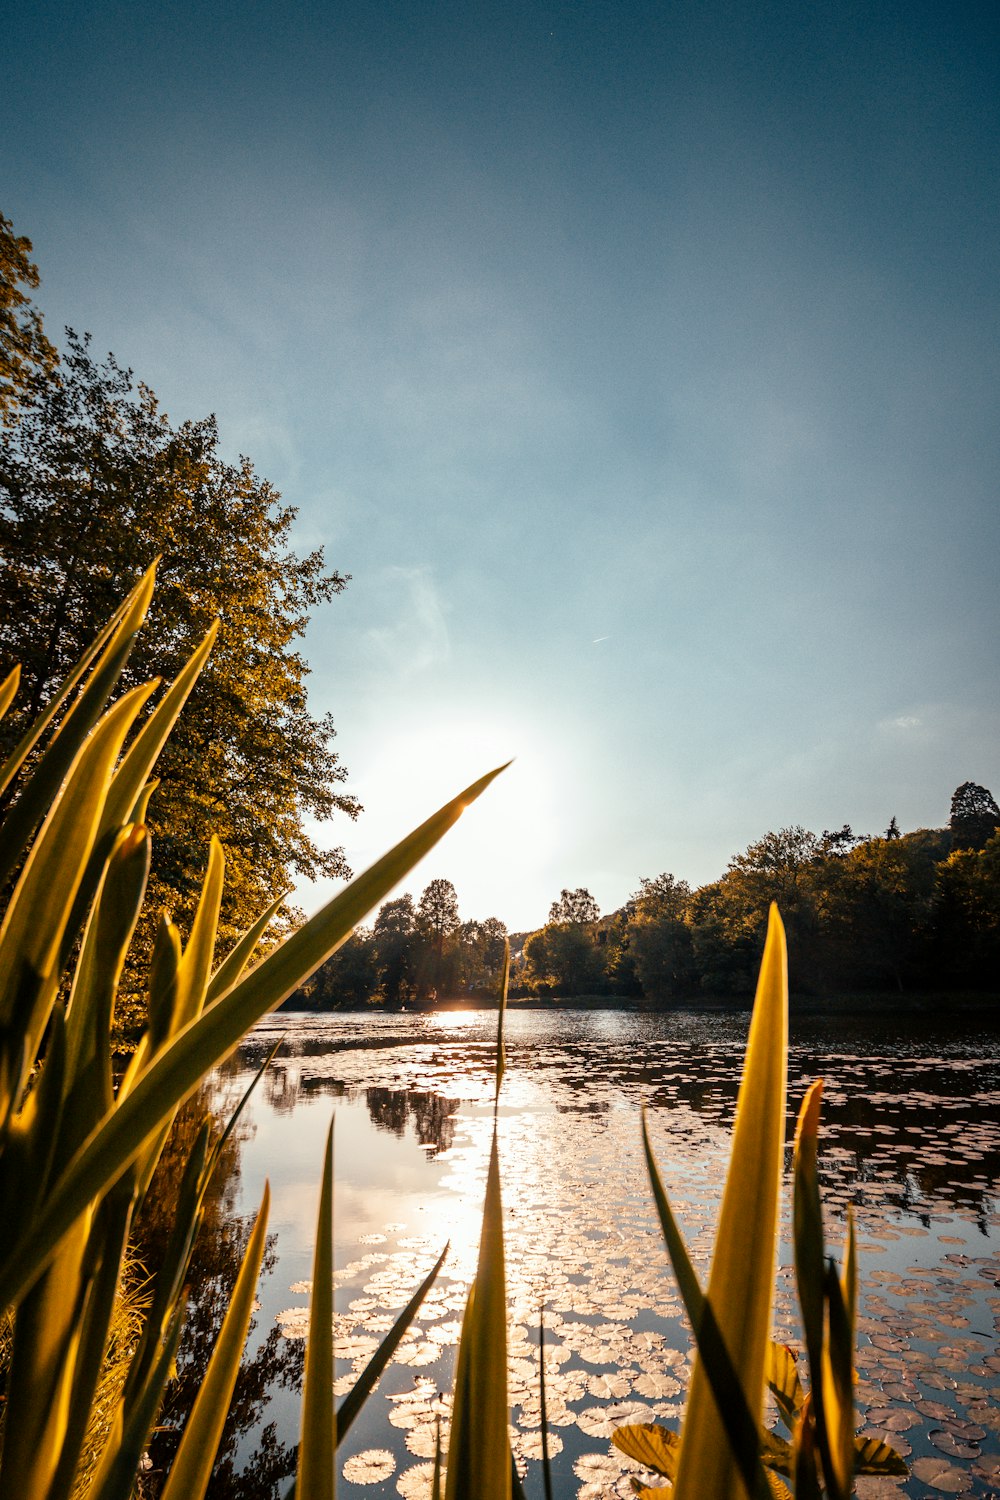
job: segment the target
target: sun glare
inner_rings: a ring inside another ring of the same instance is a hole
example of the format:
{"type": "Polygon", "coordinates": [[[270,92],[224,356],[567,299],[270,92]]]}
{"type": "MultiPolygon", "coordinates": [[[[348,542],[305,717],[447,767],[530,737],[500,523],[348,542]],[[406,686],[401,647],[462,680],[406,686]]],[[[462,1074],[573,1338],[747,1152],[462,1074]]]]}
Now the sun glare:
{"type": "Polygon", "coordinates": [[[552,773],[556,758],[539,738],[515,720],[476,721],[446,720],[418,725],[398,736],[376,757],[356,789],[366,809],[348,853],[356,869],[382,853],[407,831],[489,771],[511,759],[512,763],[410,877],[407,887],[418,893],[422,881],[441,875],[455,884],[463,918],[497,915],[516,928],[540,902],[527,891],[532,871],[543,865],[558,836],[559,804],[565,790],[552,773]]]}

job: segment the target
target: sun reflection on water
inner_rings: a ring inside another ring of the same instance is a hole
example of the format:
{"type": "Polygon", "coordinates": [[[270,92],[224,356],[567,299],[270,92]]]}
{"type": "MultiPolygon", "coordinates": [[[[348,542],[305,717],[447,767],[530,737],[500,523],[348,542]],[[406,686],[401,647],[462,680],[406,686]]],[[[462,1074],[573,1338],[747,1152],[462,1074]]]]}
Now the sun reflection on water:
{"type": "MultiPolygon", "coordinates": [[[[613,1427],[627,1421],[678,1422],[690,1368],[689,1342],[649,1199],[639,1143],[638,1099],[646,1097],[657,1154],[696,1263],[705,1272],[724,1172],[742,1042],[741,1023],[672,1026],[663,1018],[565,1016],[555,1019],[514,1013],[508,1032],[508,1069],[497,1124],[503,1181],[511,1332],[509,1373],[515,1455],[530,1466],[539,1454],[537,1311],[546,1304],[548,1388],[557,1492],[584,1500],[629,1495],[633,1468],[608,1443],[613,1427]]],[[[270,1170],[273,1184],[301,1160],[302,1204],[278,1223],[280,1263],[263,1309],[294,1337],[302,1335],[308,1307],[307,1260],[320,1129],[337,1099],[337,1388],[346,1390],[449,1237],[452,1247],[444,1270],[343,1453],[344,1494],[429,1494],[435,1417],[444,1411],[465,1297],[475,1267],[492,1113],[495,1013],[458,1011],[427,1016],[279,1019],[291,1038],[266,1107],[257,1107],[244,1169],[248,1182],[270,1170]]],[[[984,1497],[998,1481],[1000,1230],[993,1191],[1000,1154],[1000,1125],[990,1104],[999,1082],[995,1044],[965,1056],[904,1047],[867,1054],[819,1041],[792,1050],[791,1108],[817,1072],[828,1077],[823,1163],[832,1239],[839,1239],[848,1200],[856,1203],[863,1254],[858,1406],[913,1462],[913,1478],[892,1492],[923,1497],[927,1485],[984,1497]]],[[[797,1339],[785,1216],[775,1315],[776,1336],[797,1339]]],[[[275,1020],[262,1027],[244,1058],[266,1044],[275,1020]]]]}

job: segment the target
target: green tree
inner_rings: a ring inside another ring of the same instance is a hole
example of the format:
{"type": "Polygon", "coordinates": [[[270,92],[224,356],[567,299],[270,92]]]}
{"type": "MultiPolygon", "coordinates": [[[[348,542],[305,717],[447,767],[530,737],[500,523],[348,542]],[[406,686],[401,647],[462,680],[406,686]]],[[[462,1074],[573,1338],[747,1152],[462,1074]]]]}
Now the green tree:
{"type": "Polygon", "coordinates": [[[403,895],[382,905],[373,923],[372,938],[379,991],[386,1004],[394,1006],[402,1004],[412,992],[415,964],[416,915],[412,896],[408,892],[403,895]]]}
{"type": "Polygon", "coordinates": [[[364,1005],[373,1000],[378,984],[375,944],[372,934],[363,927],[357,929],[335,953],[321,966],[308,984],[290,1003],[290,1008],[306,1007],[311,1009],[326,1010],[364,1005]]]}
{"type": "Polygon", "coordinates": [[[958,787],[952,797],[949,825],[953,849],[982,849],[1000,826],[1000,808],[987,788],[967,781],[958,787]]]}
{"type": "Polygon", "coordinates": [[[961,849],[953,851],[936,869],[937,891],[935,918],[938,969],[946,983],[996,988],[1000,965],[1000,832],[996,832],[981,849],[961,849]]]}
{"type": "Polygon", "coordinates": [[[483,920],[474,920],[462,923],[456,935],[458,970],[458,981],[466,990],[485,991],[493,989],[498,981],[503,961],[507,930],[505,924],[498,918],[490,917],[483,920]]]}
{"type": "Polygon", "coordinates": [[[72,335],[58,375],[34,383],[15,426],[0,434],[0,663],[23,663],[18,711],[3,722],[2,744],[8,748],[141,572],[160,554],[160,588],[128,669],[132,682],[164,670],[172,676],[215,616],[222,622],[214,651],[159,766],[160,782],[148,809],[156,853],[148,908],[168,907],[180,916],[191,909],[206,861],[204,827],[215,827],[227,854],[227,891],[221,920],[224,937],[241,929],[296,876],[347,875],[343,849],[322,850],[304,826],[304,819],[326,820],[338,811],[356,817],[358,802],[338,789],[346,774],[334,751],[332,719],[310,714],[306,698],[307,663],[296,648],[312,611],[342,591],[347,578],[326,571],[321,550],[298,555],[287,546],[294,513],[245,458],[231,465],[220,456],[214,418],[172,426],[151,393],[111,359],[95,364],[87,342],[72,335]]]}
{"type": "Polygon", "coordinates": [[[865,840],[842,859],[827,861],[822,872],[822,885],[816,888],[816,905],[822,933],[822,958],[828,986],[880,986],[888,982],[900,991],[925,974],[933,914],[937,864],[946,853],[947,835],[935,830],[920,830],[892,839],[885,837],[865,840]]]}
{"type": "Polygon", "coordinates": [[[30,258],[33,246],[27,238],[15,235],[12,223],[0,213],[0,424],[10,424],[15,421],[21,402],[38,378],[51,374],[57,363],[56,351],[44,334],[41,316],[33,306],[25,289],[33,290],[40,284],[37,268],[30,258]]]}
{"type": "Polygon", "coordinates": [[[664,872],[654,879],[642,879],[639,891],[630,898],[631,915],[628,926],[628,942],[636,974],[646,996],[661,1002],[688,992],[696,980],[691,930],[686,919],[691,893],[688,883],[664,872]]]}
{"type": "Polygon", "coordinates": [[[525,945],[526,980],[535,990],[546,989],[563,998],[593,993],[602,987],[604,978],[603,950],[597,944],[595,931],[591,923],[551,923],[529,937],[525,945]]]}
{"type": "Polygon", "coordinates": [[[456,987],[458,968],[455,937],[460,927],[457,893],[450,880],[438,878],[431,881],[421,895],[416,912],[416,927],[421,949],[418,964],[418,985],[422,996],[445,996],[456,987]]]}

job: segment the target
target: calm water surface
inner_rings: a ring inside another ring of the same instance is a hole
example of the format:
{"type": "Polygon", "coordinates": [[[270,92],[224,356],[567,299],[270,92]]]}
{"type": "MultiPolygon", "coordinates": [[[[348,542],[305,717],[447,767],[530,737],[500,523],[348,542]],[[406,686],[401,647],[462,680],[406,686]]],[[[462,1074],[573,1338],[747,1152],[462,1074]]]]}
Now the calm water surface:
{"type": "MultiPolygon", "coordinates": [[[[609,1443],[613,1428],[629,1420],[679,1423],[690,1366],[689,1340],[651,1206],[639,1142],[639,1106],[645,1098],[664,1178],[701,1269],[706,1266],[724,1173],[747,1017],[518,1011],[509,1015],[500,1129],[510,1299],[512,1438],[530,1500],[541,1494],[537,1337],[539,1305],[545,1303],[549,1416],[558,1496],[628,1496],[637,1471],[609,1443]]],[[[340,1451],[342,1496],[429,1496],[437,1413],[445,1420],[461,1313],[475,1258],[491,1123],[495,1016],[482,1012],[415,1016],[275,1016],[256,1029],[216,1084],[230,1098],[283,1032],[286,1040],[253,1100],[233,1196],[234,1212],[250,1213],[270,1179],[275,1253],[253,1335],[259,1349],[273,1329],[292,1369],[307,1324],[314,1221],[325,1131],[336,1114],[337,1373],[344,1391],[449,1239],[450,1257],[415,1326],[340,1451]]],[[[822,1155],[828,1235],[839,1251],[848,1201],[855,1204],[860,1246],[859,1429],[886,1436],[912,1466],[908,1481],[861,1480],[861,1495],[1000,1495],[1000,1218],[995,1194],[1000,1153],[1000,1043],[996,1035],[900,1022],[822,1024],[792,1024],[789,1133],[807,1082],[825,1078],[822,1155]]],[[[288,1444],[297,1440],[299,1395],[280,1360],[241,1459],[249,1462],[265,1422],[288,1444]]],[[[782,1238],[775,1320],[777,1336],[797,1342],[787,1237],[782,1238]]]]}

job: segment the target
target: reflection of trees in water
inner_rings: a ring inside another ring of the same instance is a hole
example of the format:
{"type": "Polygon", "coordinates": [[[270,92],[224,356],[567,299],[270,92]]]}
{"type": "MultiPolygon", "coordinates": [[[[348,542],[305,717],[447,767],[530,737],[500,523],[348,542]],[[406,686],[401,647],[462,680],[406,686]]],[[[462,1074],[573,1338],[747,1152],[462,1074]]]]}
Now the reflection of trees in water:
{"type": "Polygon", "coordinates": [[[371,1086],[365,1089],[365,1097],[371,1120],[376,1128],[390,1132],[401,1138],[404,1134],[408,1123],[412,1124],[418,1142],[423,1146],[432,1148],[429,1154],[433,1156],[450,1148],[453,1144],[455,1131],[455,1118],[461,1102],[434,1092],[371,1086]]]}
{"type": "MultiPolygon", "coordinates": [[[[176,1379],[169,1384],[149,1452],[154,1469],[143,1478],[143,1496],[159,1496],[166,1472],[194,1399],[204,1380],[208,1362],[233,1289],[255,1216],[235,1212],[240,1173],[240,1146],[247,1129],[238,1125],[225,1145],[206,1197],[204,1214],[190,1270],[187,1317],[178,1354],[176,1379]]],[[[237,1468],[237,1450],[243,1437],[259,1424],[270,1393],[279,1387],[298,1388],[302,1378],[303,1344],[285,1339],[275,1327],[253,1353],[244,1356],[208,1493],[212,1500],[277,1500],[295,1466],[295,1450],[278,1441],[274,1423],[268,1423],[258,1434],[255,1450],[242,1467],[237,1468]]],[[[152,1274],[160,1263],[173,1225],[179,1187],[185,1162],[210,1103],[210,1091],[204,1087],[180,1112],[162,1157],[136,1229],[137,1247],[142,1262],[152,1274]]],[[[275,1265],[275,1235],[269,1235],[262,1269],[267,1275],[275,1265]]],[[[236,1102],[235,1096],[214,1111],[226,1116],[236,1102]]]]}

